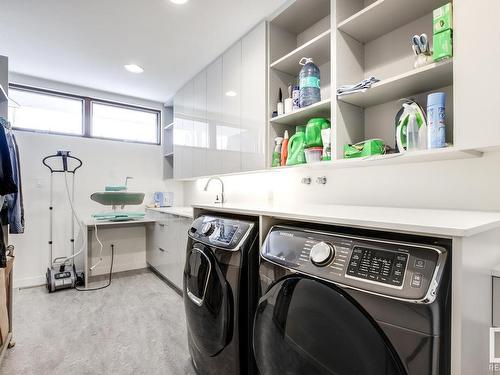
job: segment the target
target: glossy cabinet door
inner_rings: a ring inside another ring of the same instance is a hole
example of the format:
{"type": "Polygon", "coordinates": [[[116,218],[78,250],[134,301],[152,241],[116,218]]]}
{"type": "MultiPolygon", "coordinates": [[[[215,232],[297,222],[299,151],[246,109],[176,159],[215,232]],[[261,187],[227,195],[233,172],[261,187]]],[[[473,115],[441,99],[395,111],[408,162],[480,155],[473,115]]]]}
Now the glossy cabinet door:
{"type": "Polygon", "coordinates": [[[192,79],[182,88],[176,97],[177,101],[174,98],[174,104],[180,101],[180,109],[174,108],[174,178],[188,178],[193,176],[193,160],[192,153],[194,141],[193,127],[194,105],[194,83],[192,79]]]}
{"type": "Polygon", "coordinates": [[[223,94],[222,79],[222,57],[219,57],[206,68],[207,79],[207,118],[209,137],[209,141],[207,153],[206,174],[209,175],[221,173],[222,169],[222,159],[220,151],[222,139],[217,136],[220,135],[220,128],[222,125],[222,98],[223,94]]]}
{"type": "Polygon", "coordinates": [[[241,168],[241,76],[242,60],[241,49],[242,43],[239,41],[222,55],[223,67],[223,79],[222,83],[223,87],[222,108],[222,123],[218,130],[217,138],[220,140],[220,146],[222,161],[222,173],[240,172],[241,168]]]}
{"type": "Polygon", "coordinates": [[[183,133],[182,128],[183,124],[181,114],[182,116],[183,98],[183,89],[181,88],[176,94],[173,101],[174,114],[173,123],[174,121],[173,136],[173,149],[174,155],[173,166],[174,178],[182,178],[181,172],[182,170],[181,156],[182,150],[182,137],[183,133]]]}
{"type": "Polygon", "coordinates": [[[207,74],[205,69],[193,79],[193,97],[194,101],[193,110],[193,138],[192,161],[192,176],[201,176],[206,175],[207,156],[208,140],[209,136],[207,118],[207,74]]]}
{"type": "Polygon", "coordinates": [[[242,39],[242,75],[241,98],[241,170],[244,171],[256,170],[265,168],[266,93],[266,77],[267,71],[266,67],[267,63],[266,54],[266,22],[262,22],[242,39]]]}
{"type": "Polygon", "coordinates": [[[174,178],[180,179],[262,169],[265,165],[266,93],[267,55],[267,24],[262,22],[243,38],[230,47],[224,54],[216,59],[205,69],[178,91],[174,99],[174,178]]]}

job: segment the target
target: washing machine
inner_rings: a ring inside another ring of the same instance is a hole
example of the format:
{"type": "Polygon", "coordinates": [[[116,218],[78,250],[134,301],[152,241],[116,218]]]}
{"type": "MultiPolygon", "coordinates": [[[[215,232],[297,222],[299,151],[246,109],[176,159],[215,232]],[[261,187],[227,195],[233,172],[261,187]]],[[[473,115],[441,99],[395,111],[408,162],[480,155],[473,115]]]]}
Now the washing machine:
{"type": "Polygon", "coordinates": [[[276,226],[271,229],[261,250],[260,279],[263,292],[256,311],[254,331],[254,347],[256,362],[261,375],[287,374],[292,375],[450,375],[450,261],[446,246],[436,245],[439,241],[426,240],[424,244],[383,238],[332,232],[324,229],[308,229],[290,226],[276,226]]]}
{"type": "Polygon", "coordinates": [[[205,215],[195,219],[188,233],[188,242],[183,284],[184,299],[188,336],[188,346],[195,369],[199,375],[246,375],[255,373],[255,365],[252,349],[253,320],[258,300],[258,266],[259,256],[258,233],[258,223],[233,217],[224,217],[205,215]]]}

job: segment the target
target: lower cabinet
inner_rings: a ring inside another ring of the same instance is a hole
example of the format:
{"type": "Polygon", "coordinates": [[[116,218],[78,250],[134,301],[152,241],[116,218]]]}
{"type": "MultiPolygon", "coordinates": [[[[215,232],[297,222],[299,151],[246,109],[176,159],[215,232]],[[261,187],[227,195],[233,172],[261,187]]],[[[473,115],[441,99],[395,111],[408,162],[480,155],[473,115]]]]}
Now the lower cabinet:
{"type": "Polygon", "coordinates": [[[182,290],[182,283],[184,266],[186,257],[187,237],[187,233],[191,225],[192,219],[164,213],[155,212],[152,216],[158,221],[148,225],[146,241],[147,242],[146,253],[146,260],[148,264],[169,281],[178,288],[182,290]]]}

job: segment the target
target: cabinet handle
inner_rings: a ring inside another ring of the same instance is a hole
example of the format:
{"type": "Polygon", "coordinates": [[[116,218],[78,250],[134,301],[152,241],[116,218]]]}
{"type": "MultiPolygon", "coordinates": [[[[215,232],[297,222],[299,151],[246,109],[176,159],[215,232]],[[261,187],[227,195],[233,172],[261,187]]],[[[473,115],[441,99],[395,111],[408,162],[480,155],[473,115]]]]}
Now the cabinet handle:
{"type": "Polygon", "coordinates": [[[167,225],[160,223],[157,224],[161,227],[165,227],[167,225]]]}
{"type": "Polygon", "coordinates": [[[160,247],[157,248],[162,252],[165,252],[166,250],[160,247]]]}

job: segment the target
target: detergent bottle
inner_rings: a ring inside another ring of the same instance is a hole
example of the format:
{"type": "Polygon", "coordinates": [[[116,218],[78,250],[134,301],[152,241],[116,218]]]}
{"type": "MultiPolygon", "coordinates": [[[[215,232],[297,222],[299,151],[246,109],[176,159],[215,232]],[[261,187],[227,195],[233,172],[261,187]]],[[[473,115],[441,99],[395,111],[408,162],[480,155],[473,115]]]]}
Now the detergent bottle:
{"type": "Polygon", "coordinates": [[[305,150],[305,126],[301,125],[296,127],[296,133],[289,139],[288,146],[288,155],[286,165],[291,165],[302,164],[306,162],[305,157],[304,148],[305,150]]]}
{"type": "Polygon", "coordinates": [[[289,137],[288,130],[285,130],[283,139],[282,143],[281,152],[280,165],[285,167],[287,159],[288,155],[288,149],[289,137]]]}

